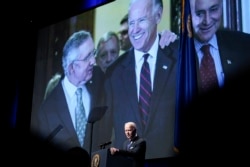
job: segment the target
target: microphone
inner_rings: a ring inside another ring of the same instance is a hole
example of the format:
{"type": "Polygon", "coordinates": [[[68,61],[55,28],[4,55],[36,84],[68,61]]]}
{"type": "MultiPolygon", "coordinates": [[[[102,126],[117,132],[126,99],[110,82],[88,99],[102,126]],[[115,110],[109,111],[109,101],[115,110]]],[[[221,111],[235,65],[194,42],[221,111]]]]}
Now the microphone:
{"type": "Polygon", "coordinates": [[[105,143],[104,143],[100,145],[99,144],[100,149],[105,149],[106,146],[111,144],[113,142],[110,141],[105,143]]]}
{"type": "Polygon", "coordinates": [[[57,134],[57,133],[63,129],[63,126],[62,125],[58,125],[50,134],[47,138],[46,141],[48,144],[57,134]]]}

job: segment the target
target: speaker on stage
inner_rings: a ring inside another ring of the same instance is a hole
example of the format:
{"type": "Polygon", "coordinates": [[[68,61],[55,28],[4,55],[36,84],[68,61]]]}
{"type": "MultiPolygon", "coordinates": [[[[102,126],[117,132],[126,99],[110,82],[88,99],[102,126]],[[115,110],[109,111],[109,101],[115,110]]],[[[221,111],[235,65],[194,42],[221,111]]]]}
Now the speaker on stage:
{"type": "Polygon", "coordinates": [[[103,149],[96,151],[92,153],[91,163],[91,167],[118,167],[116,166],[123,167],[128,167],[132,166],[132,159],[128,158],[124,156],[118,155],[111,155],[110,152],[109,148],[105,149],[103,149]]]}

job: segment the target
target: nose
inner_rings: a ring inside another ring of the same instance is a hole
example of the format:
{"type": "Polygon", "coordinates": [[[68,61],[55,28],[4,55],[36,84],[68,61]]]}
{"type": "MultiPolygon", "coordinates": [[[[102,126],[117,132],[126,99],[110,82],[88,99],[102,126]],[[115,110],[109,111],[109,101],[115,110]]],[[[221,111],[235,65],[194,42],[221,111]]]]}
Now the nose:
{"type": "Polygon", "coordinates": [[[209,24],[210,20],[211,20],[210,15],[209,11],[208,13],[207,11],[204,15],[203,20],[204,25],[205,24],[209,24]]]}
{"type": "Polygon", "coordinates": [[[137,21],[136,20],[134,27],[133,28],[133,32],[137,32],[140,28],[139,22],[137,21]]]}
{"type": "Polygon", "coordinates": [[[90,66],[91,65],[94,65],[96,62],[96,60],[94,56],[92,56],[89,61],[90,66]]]}
{"type": "Polygon", "coordinates": [[[107,62],[109,62],[113,61],[114,57],[112,54],[112,53],[109,52],[107,56],[107,62]]]}
{"type": "Polygon", "coordinates": [[[140,29],[140,25],[139,21],[135,21],[134,24],[129,27],[128,31],[128,35],[129,37],[131,33],[137,33],[140,29]]]}

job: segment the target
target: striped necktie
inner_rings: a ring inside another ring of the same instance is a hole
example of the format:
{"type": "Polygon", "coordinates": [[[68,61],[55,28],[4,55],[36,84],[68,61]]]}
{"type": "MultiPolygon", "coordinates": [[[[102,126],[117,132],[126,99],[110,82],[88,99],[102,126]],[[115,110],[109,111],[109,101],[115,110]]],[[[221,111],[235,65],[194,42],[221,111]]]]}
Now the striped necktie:
{"type": "Polygon", "coordinates": [[[140,78],[140,83],[139,100],[139,109],[141,113],[142,118],[142,122],[143,126],[145,126],[147,122],[148,118],[150,102],[152,92],[151,90],[151,86],[150,71],[149,64],[147,61],[148,56],[149,58],[149,54],[145,54],[144,57],[144,61],[141,69],[140,78]]]}

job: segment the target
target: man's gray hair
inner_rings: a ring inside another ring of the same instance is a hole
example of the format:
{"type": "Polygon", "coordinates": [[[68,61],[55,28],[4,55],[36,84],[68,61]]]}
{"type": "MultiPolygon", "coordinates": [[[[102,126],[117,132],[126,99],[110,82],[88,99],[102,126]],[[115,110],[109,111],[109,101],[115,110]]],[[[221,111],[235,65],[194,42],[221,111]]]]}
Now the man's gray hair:
{"type": "Polygon", "coordinates": [[[71,63],[78,58],[79,55],[77,53],[79,52],[76,52],[79,47],[85,42],[86,42],[88,38],[92,38],[90,32],[88,32],[84,30],[80,30],[80,31],[74,33],[69,37],[64,46],[63,51],[62,61],[62,65],[64,72],[65,76],[66,75],[68,74],[68,68],[71,63]]]}

